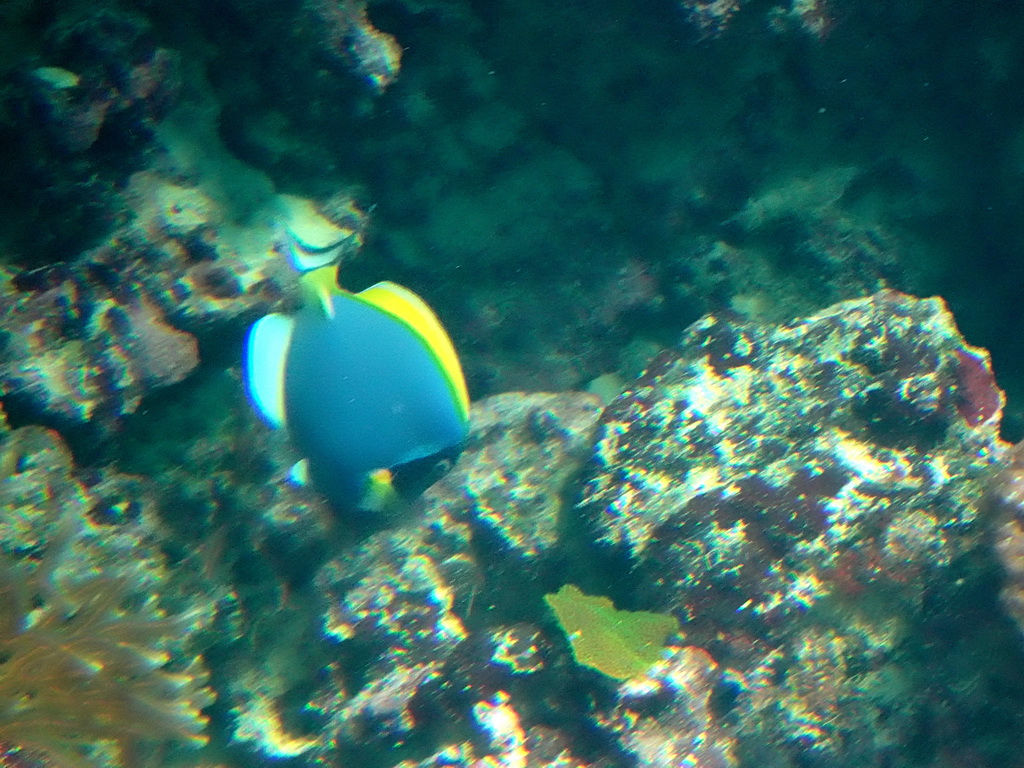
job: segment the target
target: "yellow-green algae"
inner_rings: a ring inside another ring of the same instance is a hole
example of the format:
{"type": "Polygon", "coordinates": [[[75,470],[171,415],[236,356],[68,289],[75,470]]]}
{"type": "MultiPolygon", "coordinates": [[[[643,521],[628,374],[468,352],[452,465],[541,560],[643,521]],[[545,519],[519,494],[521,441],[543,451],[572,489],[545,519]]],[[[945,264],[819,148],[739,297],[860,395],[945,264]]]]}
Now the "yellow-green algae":
{"type": "Polygon", "coordinates": [[[679,630],[678,622],[672,615],[641,611],[617,610],[607,597],[585,595],[576,585],[566,584],[556,593],[544,597],[570,642],[573,655],[577,663],[594,669],[617,680],[624,680],[642,675],[659,660],[666,638],[679,630]]]}

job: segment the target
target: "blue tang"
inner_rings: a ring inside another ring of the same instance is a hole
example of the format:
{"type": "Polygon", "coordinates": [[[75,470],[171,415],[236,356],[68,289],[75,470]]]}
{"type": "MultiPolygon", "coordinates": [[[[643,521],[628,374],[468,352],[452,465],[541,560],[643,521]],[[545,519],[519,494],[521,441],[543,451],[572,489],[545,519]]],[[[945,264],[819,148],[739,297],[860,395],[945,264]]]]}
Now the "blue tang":
{"type": "Polygon", "coordinates": [[[328,266],[306,273],[301,278],[307,299],[297,315],[270,314],[252,325],[246,341],[244,368],[247,391],[256,410],[270,426],[286,428],[292,441],[304,459],[293,474],[302,475],[305,467],[314,486],[339,509],[378,509],[389,487],[391,469],[458,447],[468,434],[469,400],[463,373],[451,340],[433,311],[416,294],[392,282],[381,282],[356,294],[337,287],[335,268],[328,266]]]}

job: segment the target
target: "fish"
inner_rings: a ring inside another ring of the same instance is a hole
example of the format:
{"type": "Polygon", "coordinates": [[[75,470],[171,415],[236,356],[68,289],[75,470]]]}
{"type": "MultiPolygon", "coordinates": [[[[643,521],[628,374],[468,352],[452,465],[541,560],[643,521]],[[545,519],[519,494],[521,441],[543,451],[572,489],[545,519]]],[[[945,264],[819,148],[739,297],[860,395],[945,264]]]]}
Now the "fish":
{"type": "Polygon", "coordinates": [[[358,228],[343,227],[324,214],[321,207],[314,201],[293,195],[281,194],[278,198],[279,225],[283,230],[283,249],[292,268],[300,273],[335,264],[346,249],[358,248],[362,241],[362,236],[358,228]]]}
{"type": "Polygon", "coordinates": [[[326,266],[301,275],[305,302],[295,315],[269,314],[254,323],[247,334],[243,358],[244,378],[248,397],[257,414],[273,428],[285,428],[293,445],[304,459],[293,468],[293,480],[308,480],[337,510],[377,512],[394,494],[392,475],[396,469],[426,459],[457,452],[468,434],[470,403],[463,370],[451,339],[433,310],[411,290],[386,280],[354,294],[337,286],[336,267],[326,266]]]}

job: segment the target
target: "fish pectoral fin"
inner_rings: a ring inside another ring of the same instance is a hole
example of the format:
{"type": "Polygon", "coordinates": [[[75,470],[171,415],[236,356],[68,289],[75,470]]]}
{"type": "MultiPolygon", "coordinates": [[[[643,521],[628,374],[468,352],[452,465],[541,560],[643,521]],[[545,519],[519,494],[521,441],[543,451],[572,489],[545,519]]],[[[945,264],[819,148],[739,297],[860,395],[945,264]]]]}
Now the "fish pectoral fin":
{"type": "Polygon", "coordinates": [[[258,414],[272,427],[279,428],[286,423],[284,389],[285,365],[294,325],[293,319],[281,314],[269,314],[252,325],[247,336],[243,361],[244,379],[248,396],[258,414]]]}
{"type": "Polygon", "coordinates": [[[292,484],[298,486],[305,486],[309,484],[310,475],[309,462],[307,459],[302,459],[294,464],[291,468],[288,475],[288,481],[292,484]]]}

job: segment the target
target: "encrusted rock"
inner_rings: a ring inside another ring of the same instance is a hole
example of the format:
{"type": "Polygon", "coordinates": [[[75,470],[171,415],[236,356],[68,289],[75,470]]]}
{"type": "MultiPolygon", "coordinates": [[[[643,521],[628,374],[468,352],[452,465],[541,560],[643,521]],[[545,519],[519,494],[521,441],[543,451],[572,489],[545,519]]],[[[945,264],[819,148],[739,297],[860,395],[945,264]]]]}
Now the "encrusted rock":
{"type": "Polygon", "coordinates": [[[582,393],[542,394],[510,393],[489,398],[473,405],[471,430],[465,449],[456,466],[424,495],[425,506],[470,523],[476,535],[488,539],[498,551],[514,558],[518,567],[524,567],[555,544],[567,486],[588,454],[601,406],[598,397],[582,393]]]}
{"type": "Polygon", "coordinates": [[[0,687],[4,700],[20,702],[0,716],[5,741],[0,750],[0,764],[18,766],[78,764],[84,754],[109,766],[130,765],[155,744],[170,740],[199,746],[206,742],[204,709],[213,701],[206,669],[193,644],[195,636],[213,622],[216,613],[211,591],[201,575],[168,569],[152,501],[145,482],[107,470],[77,471],[63,442],[55,432],[32,426],[8,430],[0,415],[0,574],[4,598],[0,607],[0,654],[4,658],[0,687]]]}
{"type": "MultiPolygon", "coordinates": [[[[869,299],[841,303],[819,315],[779,328],[739,325],[711,316],[692,327],[680,353],[660,357],[637,385],[612,403],[603,414],[580,508],[603,543],[624,548],[632,558],[643,555],[649,546],[680,538],[676,526],[696,526],[695,552],[718,559],[720,567],[761,553],[770,559],[795,546],[813,552],[815,542],[837,558],[834,544],[859,542],[858,527],[885,519],[881,537],[870,537],[881,558],[886,541],[915,539],[893,519],[928,527],[929,510],[948,497],[943,524],[968,525],[975,515],[955,478],[975,476],[997,458],[1002,447],[997,432],[1003,402],[983,351],[966,346],[939,299],[918,300],[887,291],[869,299]]],[[[910,568],[933,560],[933,552],[902,552],[890,557],[894,566],[910,568]]],[[[947,556],[958,550],[953,538],[947,556]]]]}
{"type": "Polygon", "coordinates": [[[394,768],[591,768],[598,765],[575,757],[558,731],[537,725],[524,731],[516,711],[508,707],[507,699],[500,698],[482,703],[478,712],[490,744],[483,748],[470,741],[451,746],[420,762],[404,761],[394,768]]]}
{"type": "MultiPolygon", "coordinates": [[[[692,326],[679,353],[663,356],[634,387],[611,404],[603,414],[579,509],[601,547],[627,561],[640,585],[637,595],[647,607],[672,610],[682,619],[687,642],[705,648],[739,673],[742,704],[769,716],[767,742],[799,744],[834,756],[844,751],[867,761],[883,760],[864,740],[845,738],[881,726],[869,701],[873,684],[852,686],[846,668],[877,669],[922,618],[925,603],[954,599],[964,581],[950,570],[979,551],[983,532],[976,505],[987,477],[1005,449],[997,434],[1004,397],[993,381],[986,353],[965,344],[943,302],[886,292],[837,305],[815,316],[776,328],[737,323],[711,316],[692,326]],[[772,706],[752,703],[767,696],[772,706]]],[[[923,697],[884,725],[894,731],[909,727],[914,706],[925,706],[923,697]]]]}
{"type": "MultiPolygon", "coordinates": [[[[186,378],[199,364],[197,338],[212,338],[226,329],[239,336],[245,321],[280,307],[298,283],[285,255],[287,239],[281,220],[286,216],[269,199],[264,217],[245,228],[232,221],[230,213],[197,184],[147,171],[133,174],[124,193],[130,220],[112,233],[106,242],[71,261],[6,275],[0,283],[0,323],[4,356],[0,368],[0,394],[37,419],[109,428],[136,409],[145,395],[186,378]]],[[[360,246],[363,215],[350,200],[347,206],[335,200],[332,209],[340,230],[350,235],[339,249],[349,254],[360,246]]]]}
{"type": "Polygon", "coordinates": [[[559,395],[512,393],[474,403],[470,437],[456,465],[417,502],[404,526],[377,532],[343,556],[327,562],[316,577],[318,592],[328,600],[323,626],[327,636],[359,651],[359,666],[366,670],[367,684],[344,697],[327,690],[313,704],[328,720],[327,730],[342,743],[400,744],[414,733],[417,699],[431,698],[430,708],[445,707],[451,717],[467,720],[482,696],[494,697],[518,679],[544,669],[543,644],[537,629],[524,625],[495,627],[470,639],[465,622],[484,583],[501,590],[510,564],[520,571],[555,546],[566,487],[586,454],[601,407],[596,397],[576,392],[559,395]],[[443,698],[433,693],[444,682],[449,692],[443,698]],[[495,557],[479,558],[479,552],[493,552],[495,557]]]}
{"type": "Polygon", "coordinates": [[[672,648],[669,656],[642,678],[622,684],[618,691],[619,702],[607,726],[615,732],[624,750],[635,757],[637,766],[648,768],[682,765],[698,768],[726,768],[737,765],[734,736],[720,722],[719,714],[712,710],[711,699],[720,683],[721,673],[717,665],[704,650],[690,647],[672,648]]]}
{"type": "Polygon", "coordinates": [[[1007,612],[1024,633],[1024,443],[1019,443],[1006,453],[1005,467],[997,476],[990,498],[995,518],[993,539],[996,552],[1004,570],[1005,580],[1001,592],[1001,599],[1007,612]]]}
{"type": "MultiPolygon", "coordinates": [[[[351,743],[367,742],[400,743],[411,735],[415,722],[410,710],[412,700],[422,687],[439,679],[442,665],[468,633],[455,609],[456,592],[443,565],[425,553],[430,547],[414,537],[421,529],[408,536],[386,536],[364,548],[353,565],[332,560],[322,570],[317,583],[331,601],[323,628],[328,636],[340,641],[353,640],[365,650],[368,683],[347,699],[340,699],[329,691],[315,704],[329,719],[328,729],[336,737],[351,743]]],[[[464,581],[456,585],[467,595],[471,584],[464,581]]],[[[456,579],[463,575],[456,569],[456,579]]]]}

